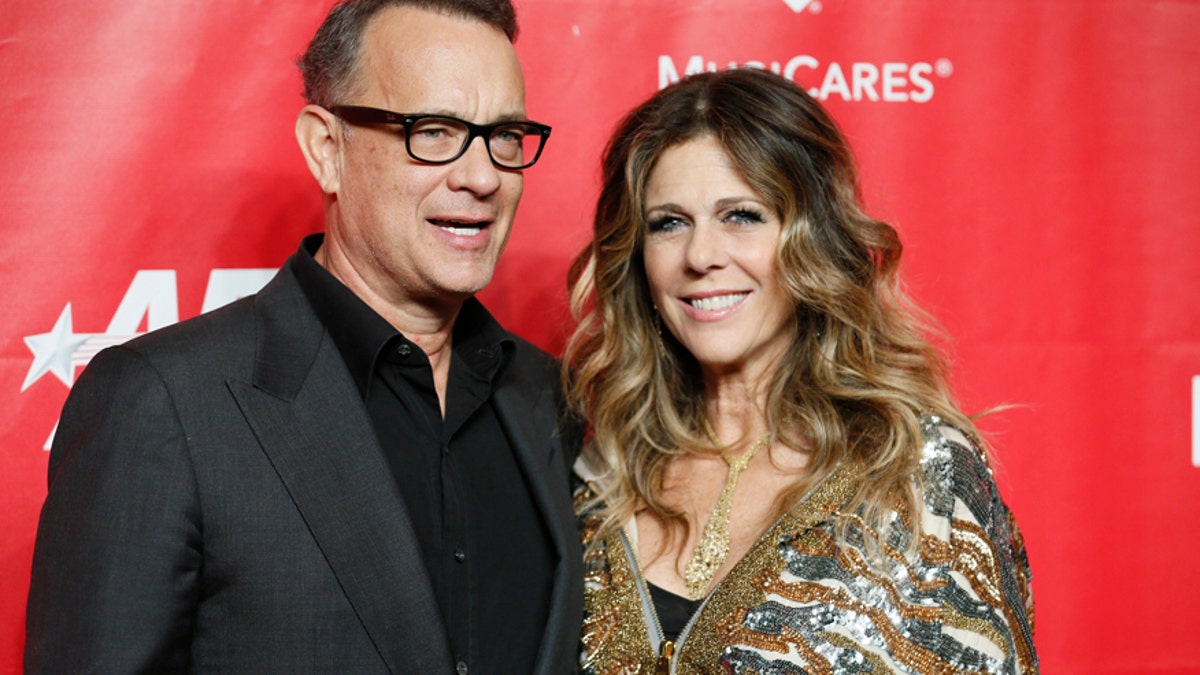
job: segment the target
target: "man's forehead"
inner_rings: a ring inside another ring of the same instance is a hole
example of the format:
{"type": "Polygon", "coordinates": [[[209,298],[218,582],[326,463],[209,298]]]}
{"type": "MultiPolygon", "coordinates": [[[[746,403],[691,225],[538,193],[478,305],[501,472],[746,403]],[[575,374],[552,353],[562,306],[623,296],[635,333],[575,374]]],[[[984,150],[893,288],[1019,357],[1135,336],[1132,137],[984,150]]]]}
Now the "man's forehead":
{"type": "Polygon", "coordinates": [[[524,80],[514,49],[503,32],[482,22],[408,7],[387,9],[373,20],[365,32],[356,80],[360,95],[382,98],[371,103],[409,106],[404,112],[464,114],[464,107],[484,106],[491,109],[491,115],[518,116],[524,111],[524,80]]]}
{"type": "Polygon", "coordinates": [[[362,49],[363,55],[379,61],[392,61],[466,55],[495,58],[497,54],[512,50],[512,45],[499,29],[476,19],[451,15],[436,11],[405,6],[384,9],[373,17],[364,30],[362,49]]]}

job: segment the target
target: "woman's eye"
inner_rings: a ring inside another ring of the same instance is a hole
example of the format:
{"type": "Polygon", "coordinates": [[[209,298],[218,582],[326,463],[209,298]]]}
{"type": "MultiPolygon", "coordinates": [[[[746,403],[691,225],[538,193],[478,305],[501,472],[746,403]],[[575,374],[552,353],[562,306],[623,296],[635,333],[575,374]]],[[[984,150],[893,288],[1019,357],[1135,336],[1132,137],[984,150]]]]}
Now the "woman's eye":
{"type": "Polygon", "coordinates": [[[683,222],[680,218],[673,216],[662,216],[651,219],[648,224],[648,230],[652,233],[671,231],[683,226],[683,222]]]}
{"type": "Polygon", "coordinates": [[[765,222],[762,213],[752,209],[741,208],[735,209],[727,213],[724,219],[729,222],[744,224],[755,224],[765,222]]]}

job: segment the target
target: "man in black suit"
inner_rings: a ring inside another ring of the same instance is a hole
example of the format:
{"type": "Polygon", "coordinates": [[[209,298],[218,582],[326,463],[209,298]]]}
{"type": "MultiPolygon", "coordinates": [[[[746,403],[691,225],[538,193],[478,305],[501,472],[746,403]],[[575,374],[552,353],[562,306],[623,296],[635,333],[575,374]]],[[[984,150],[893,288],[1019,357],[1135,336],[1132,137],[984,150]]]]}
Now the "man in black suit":
{"type": "Polygon", "coordinates": [[[350,0],[331,10],[301,62],[308,102],[295,125],[300,148],[324,195],[326,234],[308,237],[259,295],[105,351],[88,366],[68,399],[51,454],[48,495],[39,524],[27,618],[26,669],[30,672],[223,672],[562,673],[574,669],[581,616],[582,574],[566,476],[578,447],[557,431],[559,400],[553,361],[535,347],[504,331],[472,296],[488,282],[509,234],[527,166],[535,162],[550,129],[525,120],[523,76],[512,45],[517,23],[509,0],[350,0]]]}

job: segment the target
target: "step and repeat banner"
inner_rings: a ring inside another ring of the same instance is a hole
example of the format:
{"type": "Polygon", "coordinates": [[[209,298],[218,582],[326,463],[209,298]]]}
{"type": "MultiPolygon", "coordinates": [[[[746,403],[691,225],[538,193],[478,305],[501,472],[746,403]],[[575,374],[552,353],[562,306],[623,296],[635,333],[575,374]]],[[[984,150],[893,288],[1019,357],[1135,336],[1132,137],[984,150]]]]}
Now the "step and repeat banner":
{"type": "MultiPolygon", "coordinates": [[[[871,214],[895,224],[907,245],[903,273],[913,293],[950,333],[957,389],[968,411],[1010,405],[981,422],[995,453],[999,483],[1025,531],[1034,574],[1037,641],[1046,673],[1200,672],[1200,300],[1200,1],[1179,0],[518,0],[522,31],[517,46],[527,73],[529,115],[555,127],[542,161],[530,171],[514,235],[484,300],[508,327],[555,352],[570,329],[563,280],[570,259],[586,240],[603,142],[622,113],[661,87],[697,71],[743,67],[771,69],[801,84],[826,103],[852,142],[862,169],[863,192],[871,214]]],[[[302,88],[293,64],[328,8],[328,0],[276,3],[224,0],[90,0],[86,3],[7,0],[0,15],[0,285],[0,673],[20,670],[24,608],[37,514],[45,494],[47,450],[67,391],[96,351],[252,293],[296,247],[300,236],[321,229],[321,197],[296,148],[292,130],[302,88]]]]}

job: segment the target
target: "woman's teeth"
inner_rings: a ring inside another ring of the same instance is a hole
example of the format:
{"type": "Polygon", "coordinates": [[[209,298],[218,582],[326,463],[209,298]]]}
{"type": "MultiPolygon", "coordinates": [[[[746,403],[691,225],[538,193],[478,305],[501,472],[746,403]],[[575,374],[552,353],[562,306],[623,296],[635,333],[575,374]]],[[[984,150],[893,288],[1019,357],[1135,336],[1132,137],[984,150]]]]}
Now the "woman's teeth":
{"type": "Polygon", "coordinates": [[[698,298],[690,299],[689,302],[695,309],[706,311],[712,311],[727,308],[738,303],[748,296],[748,293],[738,293],[726,295],[703,298],[698,298]]]}

